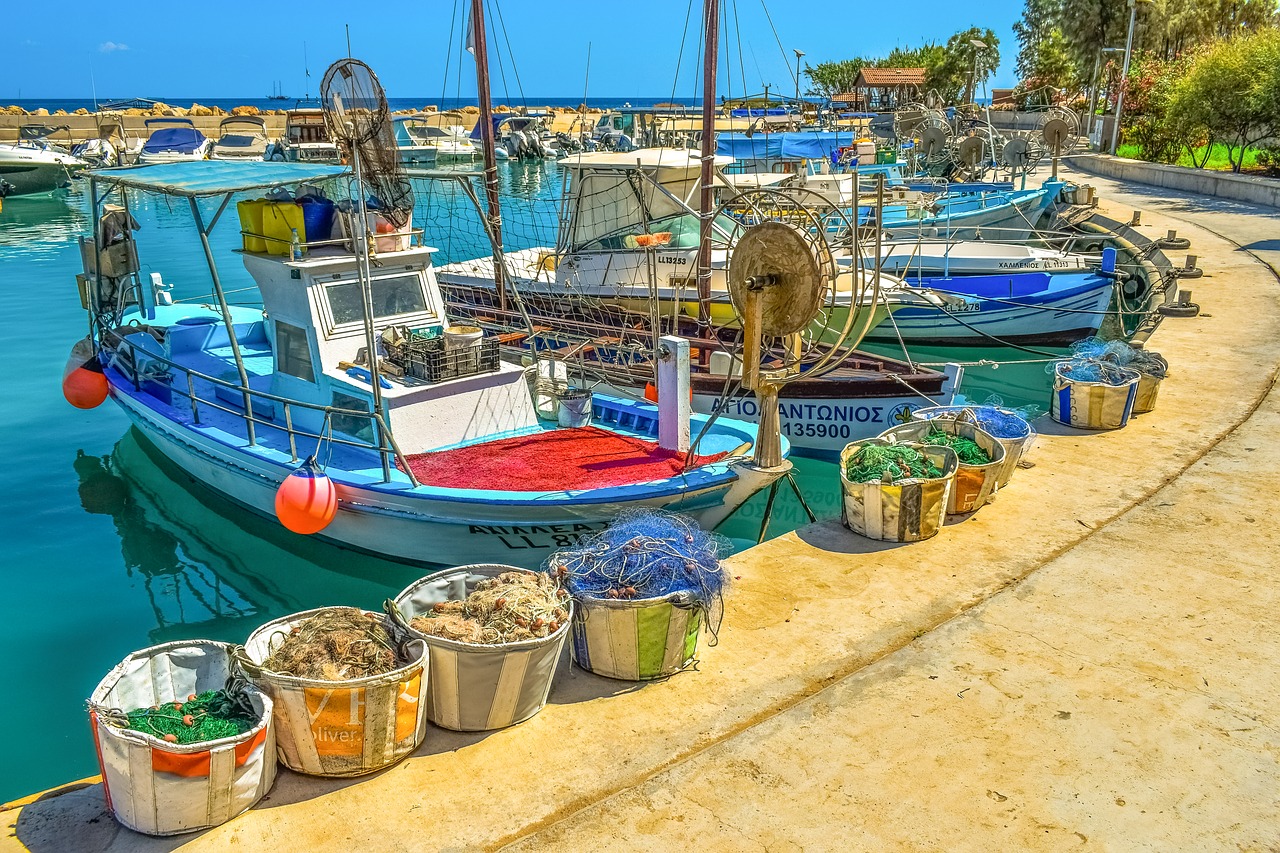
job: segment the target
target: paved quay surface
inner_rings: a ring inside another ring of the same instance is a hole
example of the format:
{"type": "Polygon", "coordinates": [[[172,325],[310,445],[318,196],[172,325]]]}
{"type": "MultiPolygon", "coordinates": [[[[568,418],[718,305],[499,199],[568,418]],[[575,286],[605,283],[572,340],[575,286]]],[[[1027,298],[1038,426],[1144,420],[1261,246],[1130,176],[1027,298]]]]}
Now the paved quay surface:
{"type": "Polygon", "coordinates": [[[465,736],[432,729],[419,752],[395,768],[358,780],[316,780],[285,772],[261,806],[220,828],[189,836],[152,840],[118,828],[104,810],[99,785],[71,786],[6,810],[0,850],[455,849],[750,849],[1280,849],[1280,740],[1275,714],[1280,648],[1273,626],[1280,590],[1274,465],[1268,453],[1280,438],[1280,400],[1273,388],[1280,359],[1280,283],[1254,253],[1275,264],[1280,227],[1227,202],[1150,195],[1089,178],[1101,190],[1106,213],[1123,220],[1139,205],[1148,234],[1175,228],[1190,239],[1206,276],[1191,283],[1202,317],[1164,322],[1149,343],[1172,362],[1156,409],[1117,432],[1085,433],[1041,421],[1031,469],[1021,470],[994,503],[926,542],[903,546],[869,542],[832,523],[807,527],[737,556],[719,646],[701,648],[699,670],[637,688],[562,666],[547,708],[531,721],[501,732],[465,736]]]}

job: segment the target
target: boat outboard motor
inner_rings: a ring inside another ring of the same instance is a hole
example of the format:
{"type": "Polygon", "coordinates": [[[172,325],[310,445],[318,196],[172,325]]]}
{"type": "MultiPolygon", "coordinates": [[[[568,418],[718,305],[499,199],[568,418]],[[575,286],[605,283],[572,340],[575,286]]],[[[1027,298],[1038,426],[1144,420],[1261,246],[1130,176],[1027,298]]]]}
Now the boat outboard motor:
{"type": "Polygon", "coordinates": [[[15,186],[4,179],[0,177],[0,199],[6,198],[14,191],[15,186]]]}
{"type": "Polygon", "coordinates": [[[518,158],[520,154],[521,142],[521,138],[518,131],[514,131],[508,135],[505,144],[506,148],[509,154],[512,158],[518,158]]]}

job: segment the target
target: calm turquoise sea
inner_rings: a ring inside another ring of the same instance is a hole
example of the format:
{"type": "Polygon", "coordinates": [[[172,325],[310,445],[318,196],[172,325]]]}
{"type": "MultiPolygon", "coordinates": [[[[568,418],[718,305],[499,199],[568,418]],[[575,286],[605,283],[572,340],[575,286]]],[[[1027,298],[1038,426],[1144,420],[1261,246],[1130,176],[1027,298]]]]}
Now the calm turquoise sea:
{"type": "MultiPolygon", "coordinates": [[[[0,419],[0,447],[6,448],[6,485],[0,492],[0,575],[3,579],[0,676],[10,699],[0,704],[0,729],[11,732],[0,780],[0,802],[97,772],[83,702],[101,677],[130,651],[158,643],[196,637],[240,642],[261,622],[322,604],[345,604],[374,608],[424,571],[355,554],[286,533],[272,521],[244,512],[155,459],[112,404],[85,412],[73,408],[60,396],[61,373],[71,345],[87,331],[73,280],[81,265],[76,239],[90,230],[86,196],[75,190],[55,197],[6,199],[0,216],[0,364],[6,365],[4,417],[0,419]]],[[[134,205],[144,272],[160,271],[181,298],[208,293],[208,278],[185,204],[142,198],[134,205]]],[[[1047,401],[1047,379],[1038,365],[970,369],[965,390],[979,400],[996,391],[1012,404],[1047,401]]],[[[536,212],[561,189],[554,164],[512,165],[504,174],[504,189],[536,212]]],[[[824,518],[839,515],[838,482],[834,463],[798,458],[799,481],[812,507],[824,518]]],[[[420,216],[434,240],[460,254],[469,243],[458,211],[442,214],[441,198],[422,199],[438,205],[420,216]]],[[[764,506],[760,495],[723,532],[754,542],[764,506]]],[[[805,519],[785,490],[776,507],[771,535],[792,529],[805,519]]],[[[240,302],[254,302],[251,281],[236,262],[222,267],[225,284],[240,302]]],[[[1016,352],[973,351],[958,353],[917,353],[922,360],[1026,357],[1016,352]]],[[[237,227],[229,220],[214,236],[215,250],[238,244],[237,227]]],[[[523,214],[532,227],[534,217],[513,204],[506,213],[514,231],[523,214]]]]}

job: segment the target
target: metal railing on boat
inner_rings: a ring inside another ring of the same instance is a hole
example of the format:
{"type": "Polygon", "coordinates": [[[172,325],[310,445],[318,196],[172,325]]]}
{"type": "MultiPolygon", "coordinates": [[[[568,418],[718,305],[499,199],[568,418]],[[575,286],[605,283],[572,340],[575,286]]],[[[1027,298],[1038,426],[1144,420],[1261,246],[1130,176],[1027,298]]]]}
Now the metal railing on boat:
{"type": "MultiPolygon", "coordinates": [[[[393,457],[399,468],[415,488],[419,484],[381,413],[306,402],[251,388],[197,371],[160,354],[139,347],[118,329],[105,331],[102,337],[112,339],[116,353],[127,347],[130,362],[126,365],[113,359],[112,363],[133,382],[135,392],[142,393],[144,382],[156,382],[160,376],[169,376],[168,388],[171,394],[174,389],[175,371],[184,375],[186,382],[186,398],[190,406],[194,423],[201,424],[200,409],[205,407],[239,417],[246,423],[278,430],[286,434],[291,461],[301,461],[297,446],[299,439],[315,439],[318,448],[324,442],[374,451],[378,454],[385,473],[390,471],[389,459],[393,457]],[[369,420],[379,438],[376,443],[348,437],[334,432],[331,421],[335,416],[369,420]],[[200,396],[195,387],[196,379],[241,395],[248,401],[248,408],[243,410],[200,396]],[[299,408],[324,414],[323,425],[318,433],[293,426],[293,410],[299,408]],[[252,403],[255,399],[280,405],[284,426],[271,419],[255,416],[252,403]],[[141,366],[148,363],[158,363],[169,367],[168,373],[146,375],[141,366]]],[[[137,327],[136,333],[147,334],[143,327],[137,327]]],[[[390,474],[384,474],[383,482],[390,482],[390,474]]],[[[250,438],[250,444],[256,443],[256,439],[250,438]]]]}

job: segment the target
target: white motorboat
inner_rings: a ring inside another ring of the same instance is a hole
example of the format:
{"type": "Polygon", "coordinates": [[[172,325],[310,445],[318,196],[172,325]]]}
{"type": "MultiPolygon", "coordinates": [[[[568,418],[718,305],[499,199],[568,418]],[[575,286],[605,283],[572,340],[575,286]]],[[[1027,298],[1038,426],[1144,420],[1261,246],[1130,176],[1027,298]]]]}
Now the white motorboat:
{"type": "Polygon", "coordinates": [[[218,139],[211,148],[209,158],[216,160],[255,161],[264,159],[271,141],[267,134],[265,120],[258,116],[228,116],[220,122],[218,139]]]}
{"type": "Polygon", "coordinates": [[[325,123],[323,110],[318,107],[298,107],[286,113],[285,132],[268,156],[271,160],[292,162],[337,164],[341,158],[340,152],[329,136],[325,123]]]}
{"type": "Polygon", "coordinates": [[[0,145],[0,198],[18,195],[45,193],[68,186],[75,174],[90,165],[63,148],[48,140],[54,132],[68,128],[42,125],[26,125],[19,128],[19,141],[0,145]]]}
{"type": "Polygon", "coordinates": [[[206,159],[212,145],[211,141],[200,131],[190,119],[177,117],[146,119],[145,125],[149,135],[137,158],[137,164],[170,163],[206,159]]]}
{"type": "Polygon", "coordinates": [[[426,166],[446,162],[473,162],[479,155],[479,151],[473,142],[464,135],[463,128],[456,126],[442,127],[432,123],[430,115],[421,114],[412,116],[398,116],[393,119],[395,138],[401,161],[407,165],[426,166]]]}

